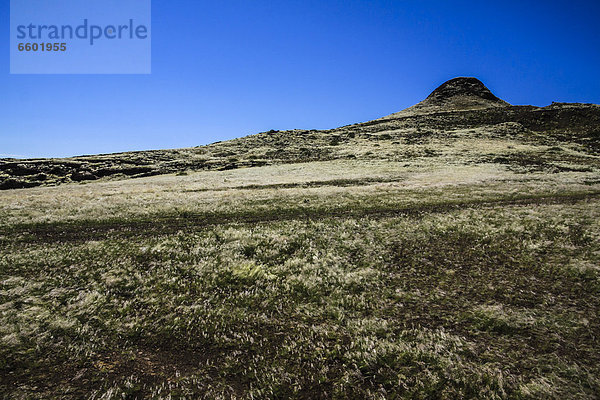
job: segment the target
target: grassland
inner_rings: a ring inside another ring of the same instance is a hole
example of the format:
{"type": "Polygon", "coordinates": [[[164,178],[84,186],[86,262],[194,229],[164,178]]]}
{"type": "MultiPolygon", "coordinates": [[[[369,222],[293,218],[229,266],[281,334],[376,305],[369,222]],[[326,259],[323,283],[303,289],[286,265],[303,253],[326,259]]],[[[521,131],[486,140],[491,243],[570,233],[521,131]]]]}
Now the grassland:
{"type": "MultiPolygon", "coordinates": [[[[448,156],[416,157],[410,161],[342,160],[152,177],[132,180],[0,191],[0,392],[5,399],[46,398],[224,398],[594,398],[600,391],[599,345],[600,181],[595,159],[587,157],[585,171],[521,171],[503,163],[460,163],[455,156],[463,149],[458,141],[448,156]]],[[[512,146],[500,140],[478,144],[488,152],[512,146]]],[[[519,151],[547,151],[512,143],[519,151]]]]}
{"type": "Polygon", "coordinates": [[[272,131],[198,148],[77,157],[68,159],[0,160],[0,190],[0,216],[0,397],[7,399],[493,399],[598,399],[600,394],[600,105],[556,104],[547,107],[511,106],[492,96],[483,85],[470,78],[450,81],[414,108],[377,120],[326,131],[272,131]]]}

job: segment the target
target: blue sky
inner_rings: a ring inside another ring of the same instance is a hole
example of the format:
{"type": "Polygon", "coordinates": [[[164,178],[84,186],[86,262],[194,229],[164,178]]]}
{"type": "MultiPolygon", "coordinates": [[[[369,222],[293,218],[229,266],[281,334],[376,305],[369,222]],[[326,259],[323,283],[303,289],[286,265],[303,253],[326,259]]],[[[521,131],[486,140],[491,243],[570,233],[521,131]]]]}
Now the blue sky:
{"type": "Polygon", "coordinates": [[[425,98],[436,86],[455,76],[477,76],[497,95],[514,104],[546,105],[554,101],[600,103],[600,2],[596,1],[372,1],[301,0],[297,1],[217,1],[181,0],[152,2],[152,73],[148,75],[9,75],[9,0],[0,0],[0,22],[3,27],[0,43],[0,156],[46,157],[194,146],[273,129],[324,129],[372,119],[403,109],[425,98]]]}

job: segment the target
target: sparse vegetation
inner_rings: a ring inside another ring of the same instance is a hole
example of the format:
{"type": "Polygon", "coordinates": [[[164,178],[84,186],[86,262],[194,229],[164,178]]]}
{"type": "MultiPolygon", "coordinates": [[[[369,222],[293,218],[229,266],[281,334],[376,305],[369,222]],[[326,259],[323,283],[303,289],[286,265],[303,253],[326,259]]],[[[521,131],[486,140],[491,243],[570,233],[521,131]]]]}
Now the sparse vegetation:
{"type": "MultiPolygon", "coordinates": [[[[177,177],[149,178],[126,185],[72,186],[3,193],[0,271],[2,390],[6,398],[80,398],[192,397],[227,398],[313,398],[474,397],[481,398],[592,397],[600,388],[597,347],[600,240],[598,186],[564,182],[557,192],[541,190],[550,185],[522,186],[520,195],[507,190],[520,188],[517,182],[477,185],[455,170],[440,188],[417,184],[387,188],[376,182],[311,187],[234,189],[253,169],[177,177]],[[188,193],[178,215],[160,205],[180,183],[192,189],[201,182],[212,189],[188,193]],[[72,199],[43,221],[58,194],[72,199]],[[121,204],[116,212],[96,201],[110,195],[121,204]],[[38,204],[39,216],[26,204],[38,204]],[[203,175],[214,174],[212,182],[203,175]]],[[[289,175],[272,176],[273,182],[307,179],[280,168],[289,175]]],[[[269,170],[253,172],[267,177],[269,170]]]]}
{"type": "MultiPolygon", "coordinates": [[[[506,105],[489,109],[451,109],[423,114],[423,109],[406,110],[381,119],[330,130],[312,130],[270,131],[232,140],[194,148],[147,151],[57,159],[40,159],[26,160],[0,159],[0,190],[55,185],[73,182],[106,181],[176,173],[182,171],[213,171],[272,165],[348,159],[412,161],[422,157],[440,156],[461,163],[471,163],[487,155],[482,147],[484,142],[529,145],[534,159],[531,167],[552,171],[552,165],[535,163],[539,157],[546,159],[546,149],[564,146],[573,150],[568,159],[584,167],[588,167],[590,156],[598,157],[600,153],[600,106],[580,104],[555,104],[547,107],[513,106],[506,105]],[[460,148],[466,151],[462,154],[454,154],[460,148]]],[[[529,156],[516,150],[509,153],[514,156],[529,156]]],[[[556,155],[552,159],[562,159],[556,155]]]]}
{"type": "MultiPolygon", "coordinates": [[[[340,128],[332,137],[320,131],[276,131],[206,147],[176,151],[186,165],[173,164],[172,174],[117,181],[105,177],[87,185],[73,184],[0,191],[0,397],[8,399],[193,399],[297,398],[380,399],[410,398],[561,399],[597,398],[600,390],[600,162],[595,148],[583,133],[575,140],[562,140],[561,125],[543,120],[550,133],[542,135],[533,124],[498,122],[493,110],[427,115],[431,124],[415,130],[413,115],[340,128]],[[472,112],[485,114],[486,122],[459,127],[454,122],[474,118],[472,112]],[[245,168],[247,160],[272,164],[245,168]],[[210,170],[196,172],[196,162],[210,170]],[[237,164],[234,169],[214,160],[237,164]]],[[[538,112],[581,112],[581,106],[554,105],[538,112]]],[[[23,166],[39,173],[34,161],[22,161],[23,166]]],[[[49,184],[64,175],[45,172],[49,184]]],[[[97,156],[98,163],[115,162],[110,156],[97,156]]],[[[127,155],[158,158],[159,152],[127,155]]]]}

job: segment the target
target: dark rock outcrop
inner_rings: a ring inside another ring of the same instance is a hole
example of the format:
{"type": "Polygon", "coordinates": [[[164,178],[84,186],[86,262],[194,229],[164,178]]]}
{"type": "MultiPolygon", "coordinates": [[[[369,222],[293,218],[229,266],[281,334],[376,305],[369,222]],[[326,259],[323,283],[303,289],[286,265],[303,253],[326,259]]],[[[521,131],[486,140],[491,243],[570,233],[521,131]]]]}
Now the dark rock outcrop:
{"type": "Polygon", "coordinates": [[[426,99],[415,105],[406,109],[383,118],[384,119],[394,118],[411,115],[418,115],[452,111],[477,110],[502,107],[509,107],[510,104],[494,95],[481,81],[473,77],[458,77],[445,82],[433,91],[426,99]]]}
{"type": "Polygon", "coordinates": [[[420,104],[434,106],[434,105],[443,106],[458,98],[465,100],[471,100],[478,105],[487,104],[491,106],[507,106],[510,104],[497,97],[479,80],[473,77],[459,77],[450,80],[444,83],[437,88],[420,104]]]}

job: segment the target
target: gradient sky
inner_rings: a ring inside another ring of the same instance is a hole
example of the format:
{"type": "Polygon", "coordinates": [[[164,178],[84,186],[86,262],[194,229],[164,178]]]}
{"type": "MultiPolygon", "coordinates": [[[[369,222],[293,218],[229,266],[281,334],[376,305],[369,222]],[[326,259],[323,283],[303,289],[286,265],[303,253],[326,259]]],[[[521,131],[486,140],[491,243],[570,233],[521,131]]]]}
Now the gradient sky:
{"type": "Polygon", "coordinates": [[[455,76],[475,76],[482,80],[496,95],[514,104],[547,105],[553,101],[600,103],[600,2],[595,1],[353,1],[309,0],[287,1],[223,1],[181,0],[152,2],[152,75],[9,75],[9,0],[0,0],[0,24],[4,27],[0,44],[0,156],[48,157],[194,146],[273,129],[324,129],[372,119],[401,110],[425,98],[436,86],[455,76]]]}

